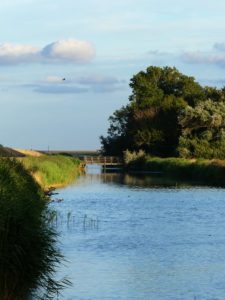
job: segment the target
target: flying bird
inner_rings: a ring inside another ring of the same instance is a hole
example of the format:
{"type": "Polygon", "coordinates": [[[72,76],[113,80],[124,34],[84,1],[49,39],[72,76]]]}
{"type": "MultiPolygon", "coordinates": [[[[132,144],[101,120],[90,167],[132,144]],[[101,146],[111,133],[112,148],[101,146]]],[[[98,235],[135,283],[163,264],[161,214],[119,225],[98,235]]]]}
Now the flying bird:
{"type": "Polygon", "coordinates": [[[62,78],[62,81],[65,81],[66,79],[67,78],[62,78]]]}

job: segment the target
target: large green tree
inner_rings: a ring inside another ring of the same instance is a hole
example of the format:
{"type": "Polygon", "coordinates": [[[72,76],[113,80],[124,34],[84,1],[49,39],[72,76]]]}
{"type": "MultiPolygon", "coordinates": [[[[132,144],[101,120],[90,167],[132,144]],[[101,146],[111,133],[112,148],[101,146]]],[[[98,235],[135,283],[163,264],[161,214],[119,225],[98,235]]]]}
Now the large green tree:
{"type": "Polygon", "coordinates": [[[133,150],[132,142],[132,138],[129,133],[130,132],[129,127],[131,122],[129,121],[133,118],[132,117],[131,107],[127,105],[127,106],[115,111],[112,116],[109,117],[109,119],[110,125],[108,129],[108,133],[107,137],[105,137],[101,136],[100,138],[102,145],[102,149],[105,154],[110,155],[121,155],[122,152],[127,149],[131,149],[133,150]]]}
{"type": "Polygon", "coordinates": [[[130,84],[132,89],[132,93],[129,99],[130,101],[128,105],[116,111],[109,119],[110,125],[108,131],[108,135],[105,137],[101,136],[102,150],[107,154],[111,154],[120,155],[125,149],[134,150],[142,149],[151,154],[162,156],[168,156],[175,155],[178,144],[181,131],[181,127],[178,121],[178,113],[188,105],[193,106],[205,98],[205,90],[196,82],[194,78],[182,74],[175,68],[165,67],[163,68],[151,66],[146,71],[142,71],[132,77],[130,84]]]}

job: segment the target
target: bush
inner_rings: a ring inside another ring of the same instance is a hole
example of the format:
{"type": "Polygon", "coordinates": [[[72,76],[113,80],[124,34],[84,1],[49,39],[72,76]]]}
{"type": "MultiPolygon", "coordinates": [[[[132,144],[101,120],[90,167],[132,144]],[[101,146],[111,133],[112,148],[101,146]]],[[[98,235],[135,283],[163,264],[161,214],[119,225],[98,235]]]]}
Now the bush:
{"type": "Polygon", "coordinates": [[[185,109],[180,112],[179,123],[182,128],[182,134],[179,139],[178,151],[181,157],[190,158],[190,157],[210,159],[225,159],[225,132],[224,128],[225,124],[225,105],[223,101],[218,102],[214,102],[211,100],[207,100],[205,101],[201,101],[194,107],[187,106],[185,109]]]}
{"type": "Polygon", "coordinates": [[[146,154],[145,153],[143,150],[135,151],[132,152],[128,150],[124,151],[124,163],[127,165],[133,162],[138,160],[142,160],[144,159],[146,154]]]}
{"type": "Polygon", "coordinates": [[[178,149],[178,150],[180,157],[187,158],[195,158],[214,159],[225,159],[225,140],[208,141],[208,140],[196,137],[194,138],[181,137],[180,139],[180,143],[178,149]]]}

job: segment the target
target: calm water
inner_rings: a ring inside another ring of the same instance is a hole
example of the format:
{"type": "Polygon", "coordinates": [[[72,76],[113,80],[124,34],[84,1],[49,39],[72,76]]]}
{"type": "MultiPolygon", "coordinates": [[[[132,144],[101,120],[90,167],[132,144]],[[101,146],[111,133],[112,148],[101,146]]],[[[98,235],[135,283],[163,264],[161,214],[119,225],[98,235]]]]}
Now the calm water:
{"type": "Polygon", "coordinates": [[[65,290],[61,299],[77,299],[90,300],[113,299],[149,299],[156,300],[179,299],[225,300],[225,190],[221,189],[205,187],[194,187],[163,181],[158,178],[145,177],[141,179],[126,175],[114,174],[101,174],[99,169],[91,168],[87,175],[80,177],[75,184],[60,191],[56,198],[64,198],[62,202],[55,202],[51,205],[58,211],[57,228],[61,233],[60,246],[68,262],[60,268],[58,277],[67,275],[73,283],[73,287],[65,290]]]}

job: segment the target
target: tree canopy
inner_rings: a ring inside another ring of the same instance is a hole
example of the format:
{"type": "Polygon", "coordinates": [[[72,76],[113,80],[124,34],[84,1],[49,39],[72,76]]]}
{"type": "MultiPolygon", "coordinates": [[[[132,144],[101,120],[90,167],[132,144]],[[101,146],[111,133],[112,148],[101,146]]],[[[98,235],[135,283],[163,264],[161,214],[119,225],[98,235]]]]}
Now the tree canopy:
{"type": "MultiPolygon", "coordinates": [[[[112,155],[120,155],[125,149],[134,150],[143,150],[150,154],[164,157],[169,156],[184,155],[183,147],[184,140],[198,137],[199,132],[208,131],[213,131],[214,140],[223,127],[223,115],[223,108],[225,96],[225,89],[219,89],[212,87],[203,87],[196,81],[194,77],[187,76],[179,72],[176,68],[166,67],[162,68],[153,66],[149,66],[146,71],[142,71],[132,77],[129,85],[132,89],[132,93],[129,98],[129,103],[125,106],[115,111],[109,119],[110,124],[107,137],[101,136],[102,149],[104,153],[112,155]],[[219,130],[215,130],[215,124],[221,124],[216,128],[219,130]]],[[[188,151],[190,155],[194,155],[194,151],[188,151]]]]}
{"type": "Polygon", "coordinates": [[[182,128],[182,134],[180,138],[179,149],[180,156],[187,157],[193,157],[216,158],[225,158],[225,102],[214,102],[211,100],[207,100],[200,103],[194,107],[187,106],[181,113],[179,117],[179,123],[182,128]]]}

